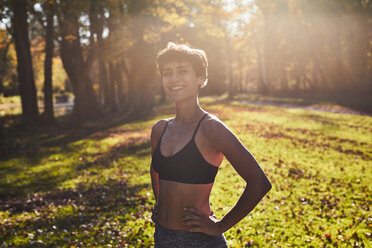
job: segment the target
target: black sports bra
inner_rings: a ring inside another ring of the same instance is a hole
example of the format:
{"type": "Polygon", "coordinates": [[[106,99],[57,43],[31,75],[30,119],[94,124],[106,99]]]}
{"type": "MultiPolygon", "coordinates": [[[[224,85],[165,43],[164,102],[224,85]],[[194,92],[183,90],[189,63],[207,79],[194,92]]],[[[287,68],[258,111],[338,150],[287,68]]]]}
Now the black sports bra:
{"type": "Polygon", "coordinates": [[[218,171],[218,167],[209,164],[203,157],[199,151],[195,143],[195,136],[202,121],[208,114],[205,114],[199,122],[193,134],[192,138],[180,151],[173,155],[166,157],[161,154],[160,147],[161,141],[167,127],[169,121],[167,122],[156,147],[152,157],[152,164],[154,169],[159,175],[159,179],[190,184],[206,184],[213,183],[216,175],[218,171]]]}

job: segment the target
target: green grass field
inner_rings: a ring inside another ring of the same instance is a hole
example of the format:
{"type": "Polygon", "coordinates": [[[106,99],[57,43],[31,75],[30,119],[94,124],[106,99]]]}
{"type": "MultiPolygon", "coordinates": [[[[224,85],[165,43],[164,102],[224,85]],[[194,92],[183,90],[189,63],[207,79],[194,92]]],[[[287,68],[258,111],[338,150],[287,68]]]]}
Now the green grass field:
{"type": "MultiPolygon", "coordinates": [[[[149,176],[150,154],[149,136],[152,125],[157,119],[171,117],[172,106],[159,106],[152,117],[124,124],[119,120],[104,120],[100,123],[85,124],[80,127],[59,126],[54,128],[40,127],[33,129],[8,129],[8,148],[4,150],[0,160],[0,247],[152,247],[154,226],[151,221],[151,208],[154,203],[149,176]]],[[[221,119],[230,127],[256,158],[273,184],[273,188],[252,213],[225,234],[230,247],[372,247],[372,217],[370,209],[372,201],[372,117],[364,116],[244,104],[240,102],[217,101],[204,97],[201,102],[204,108],[221,119]]],[[[219,219],[234,205],[244,188],[244,183],[225,159],[218,173],[211,197],[212,207],[219,219]]]]}

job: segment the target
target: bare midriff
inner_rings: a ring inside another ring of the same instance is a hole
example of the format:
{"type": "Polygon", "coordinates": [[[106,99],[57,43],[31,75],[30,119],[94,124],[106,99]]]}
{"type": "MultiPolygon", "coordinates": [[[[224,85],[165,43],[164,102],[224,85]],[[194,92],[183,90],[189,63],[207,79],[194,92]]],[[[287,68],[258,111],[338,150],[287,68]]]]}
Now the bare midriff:
{"type": "Polygon", "coordinates": [[[176,230],[186,230],[185,226],[182,223],[181,219],[185,214],[184,207],[192,207],[200,210],[206,215],[210,215],[210,207],[209,198],[213,183],[207,184],[189,184],[170,181],[163,180],[159,180],[159,188],[158,211],[158,221],[160,225],[166,228],[176,230]]]}

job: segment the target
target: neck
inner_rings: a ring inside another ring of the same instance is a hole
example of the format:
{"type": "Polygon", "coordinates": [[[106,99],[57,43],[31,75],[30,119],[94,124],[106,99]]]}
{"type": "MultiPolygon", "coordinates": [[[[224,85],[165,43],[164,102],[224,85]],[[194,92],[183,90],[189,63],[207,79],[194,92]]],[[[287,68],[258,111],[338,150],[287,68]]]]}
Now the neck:
{"type": "Polygon", "coordinates": [[[175,108],[176,112],[175,121],[177,125],[181,125],[193,123],[197,120],[199,120],[204,113],[202,109],[199,104],[198,98],[195,99],[197,100],[193,99],[188,101],[175,102],[175,108]]]}

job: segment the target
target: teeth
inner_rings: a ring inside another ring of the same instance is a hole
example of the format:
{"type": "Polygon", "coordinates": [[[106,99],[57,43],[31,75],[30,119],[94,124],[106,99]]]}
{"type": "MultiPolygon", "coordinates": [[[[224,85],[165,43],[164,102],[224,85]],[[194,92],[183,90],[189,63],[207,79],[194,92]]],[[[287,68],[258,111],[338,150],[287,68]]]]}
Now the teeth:
{"type": "Polygon", "coordinates": [[[184,88],[184,86],[174,86],[170,87],[170,90],[179,90],[184,88]]]}

